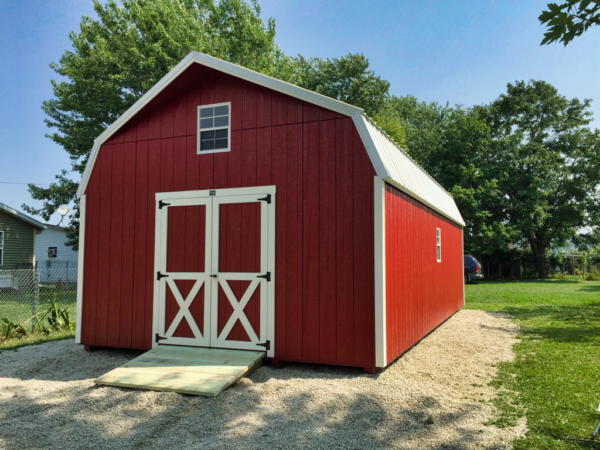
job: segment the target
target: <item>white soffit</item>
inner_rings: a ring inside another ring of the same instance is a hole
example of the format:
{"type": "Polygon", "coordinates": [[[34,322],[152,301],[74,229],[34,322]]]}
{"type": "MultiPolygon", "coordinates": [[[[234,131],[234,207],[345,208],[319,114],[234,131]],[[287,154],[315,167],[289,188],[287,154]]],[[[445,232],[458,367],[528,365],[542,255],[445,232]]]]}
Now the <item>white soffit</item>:
{"type": "Polygon", "coordinates": [[[351,116],[356,113],[362,113],[362,109],[299,87],[220,59],[198,52],[191,52],[144,95],[99,136],[95,140],[77,192],[78,197],[84,194],[101,145],[107,140],[138,112],[193,63],[197,63],[228,74],[274,90],[347,116],[351,116]]]}
{"type": "Polygon", "coordinates": [[[379,177],[423,203],[459,225],[464,226],[465,224],[452,196],[423,169],[367,116],[361,113],[354,113],[353,120],[379,177]]]}

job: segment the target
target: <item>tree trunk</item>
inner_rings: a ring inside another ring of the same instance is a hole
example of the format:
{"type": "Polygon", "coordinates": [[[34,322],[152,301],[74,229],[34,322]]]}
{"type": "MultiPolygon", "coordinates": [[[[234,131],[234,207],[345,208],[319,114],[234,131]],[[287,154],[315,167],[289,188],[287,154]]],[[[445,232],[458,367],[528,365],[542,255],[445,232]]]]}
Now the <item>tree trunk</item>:
{"type": "Polygon", "coordinates": [[[547,262],[545,245],[541,242],[535,239],[530,239],[530,246],[533,254],[536,261],[536,265],[537,273],[538,278],[548,278],[547,262]]]}

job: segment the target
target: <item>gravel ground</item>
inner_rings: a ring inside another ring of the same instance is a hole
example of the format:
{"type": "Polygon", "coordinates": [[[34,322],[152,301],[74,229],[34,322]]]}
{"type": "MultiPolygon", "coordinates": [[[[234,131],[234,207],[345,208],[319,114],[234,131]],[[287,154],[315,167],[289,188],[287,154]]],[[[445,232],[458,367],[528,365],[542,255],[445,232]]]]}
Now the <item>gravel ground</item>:
{"type": "Polygon", "coordinates": [[[496,392],[487,385],[496,373],[495,363],[513,359],[512,347],[517,329],[505,316],[463,309],[388,368],[375,375],[366,375],[357,369],[292,363],[280,369],[264,366],[215,398],[186,396],[174,393],[144,391],[94,386],[93,379],[137,356],[140,352],[104,350],[89,354],[71,340],[54,342],[0,353],[0,448],[203,448],[333,448],[470,449],[474,448],[511,449],[510,441],[526,432],[525,418],[513,429],[499,429],[481,424],[494,416],[494,408],[486,403],[496,392]]]}

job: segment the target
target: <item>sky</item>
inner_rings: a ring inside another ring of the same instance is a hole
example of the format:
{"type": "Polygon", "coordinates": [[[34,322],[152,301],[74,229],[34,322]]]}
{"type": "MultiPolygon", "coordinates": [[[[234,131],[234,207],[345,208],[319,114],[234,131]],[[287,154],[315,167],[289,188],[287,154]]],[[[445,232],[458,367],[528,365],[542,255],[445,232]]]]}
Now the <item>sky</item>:
{"type": "MultiPolygon", "coordinates": [[[[422,101],[467,106],[489,103],[505,92],[507,83],[519,80],[543,80],[553,84],[566,98],[597,99],[592,105],[594,115],[600,117],[600,55],[598,48],[600,29],[592,29],[565,47],[560,44],[540,47],[544,31],[537,18],[546,5],[547,1],[481,0],[412,1],[261,0],[263,20],[275,17],[277,31],[276,42],[289,55],[301,54],[307,57],[333,58],[352,53],[362,53],[369,59],[372,71],[391,82],[390,93],[398,96],[410,94],[422,101]]],[[[51,80],[58,78],[48,64],[58,61],[65,50],[70,49],[69,32],[78,31],[82,15],[94,16],[92,0],[63,0],[25,1],[4,0],[0,22],[0,129],[0,202],[20,210],[23,203],[38,207],[42,203],[32,200],[24,183],[48,185],[62,169],[70,169],[70,161],[65,151],[44,135],[52,130],[45,126],[41,102],[52,98],[51,80]]],[[[49,223],[58,223],[61,217],[55,214],[49,223]]]]}

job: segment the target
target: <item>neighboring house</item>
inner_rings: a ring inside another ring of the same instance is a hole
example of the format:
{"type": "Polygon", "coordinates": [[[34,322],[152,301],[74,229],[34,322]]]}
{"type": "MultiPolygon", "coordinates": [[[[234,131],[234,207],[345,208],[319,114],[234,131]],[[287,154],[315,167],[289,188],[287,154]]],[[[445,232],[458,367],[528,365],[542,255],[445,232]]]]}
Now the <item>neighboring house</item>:
{"type": "Polygon", "coordinates": [[[464,305],[462,228],[464,223],[451,195],[410,158],[361,109],[203,54],[192,52],[96,139],[77,194],[80,198],[80,256],[77,315],[77,342],[88,346],[148,349],[163,344],[265,351],[275,364],[281,360],[363,367],[368,373],[388,365],[464,305]]]}
{"type": "Polygon", "coordinates": [[[35,263],[35,245],[37,234],[44,229],[44,225],[36,220],[0,202],[0,289],[18,289],[26,279],[30,282],[31,278],[31,272],[24,273],[24,269],[32,269],[35,263]],[[13,269],[20,269],[18,272],[13,269]]]}
{"type": "Polygon", "coordinates": [[[78,252],[65,245],[67,238],[66,234],[67,230],[65,227],[48,224],[46,224],[45,229],[38,234],[36,241],[35,252],[37,265],[40,270],[40,281],[76,281],[78,252]]]}
{"type": "Polygon", "coordinates": [[[37,234],[46,227],[44,224],[0,202],[0,270],[7,269],[31,269],[35,262],[35,253],[37,234]]]}

